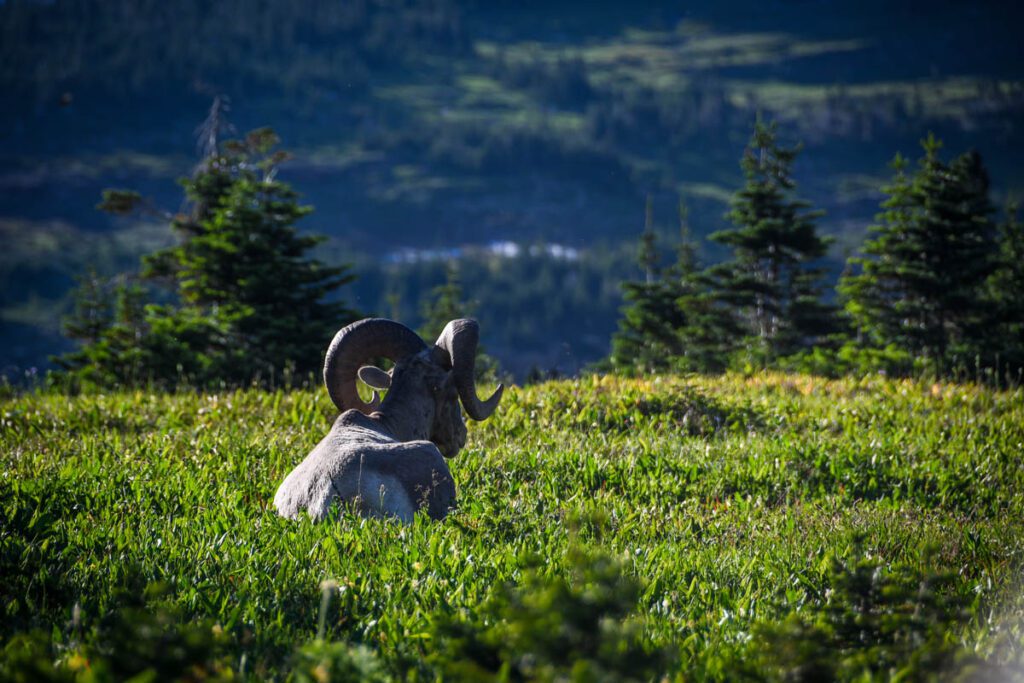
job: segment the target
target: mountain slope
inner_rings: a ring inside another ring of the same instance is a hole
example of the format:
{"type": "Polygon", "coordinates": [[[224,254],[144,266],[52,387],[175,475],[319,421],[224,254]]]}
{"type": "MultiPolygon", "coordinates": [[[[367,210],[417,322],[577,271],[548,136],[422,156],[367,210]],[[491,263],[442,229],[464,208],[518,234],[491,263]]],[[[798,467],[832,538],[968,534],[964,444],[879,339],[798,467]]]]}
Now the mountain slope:
{"type": "MultiPolygon", "coordinates": [[[[0,105],[0,222],[7,252],[21,265],[0,274],[19,285],[4,295],[0,344],[15,321],[53,333],[71,275],[90,260],[109,270],[131,262],[146,241],[131,237],[144,227],[111,220],[92,210],[103,186],[134,186],[172,210],[182,201],[174,181],[195,163],[194,132],[215,93],[229,96],[235,131],[270,124],[297,155],[283,173],[318,210],[304,225],[333,237],[330,253],[363,264],[368,282],[407,275],[386,259],[401,248],[448,248],[501,241],[558,243],[584,251],[600,243],[613,250],[633,241],[641,226],[645,196],[652,196],[660,230],[671,235],[679,195],[687,201],[698,237],[720,228],[730,193],[739,185],[738,159],[757,113],[781,121],[784,140],[807,143],[796,170],[803,194],[829,212],[822,227],[837,238],[832,268],[857,247],[876,207],[888,160],[898,150],[914,157],[917,140],[932,129],[955,151],[977,146],[989,165],[999,198],[1024,186],[1019,164],[1024,73],[1011,36],[1021,10],[999,6],[786,3],[709,3],[679,11],[670,3],[645,4],[645,8],[568,2],[495,8],[494,4],[365,0],[337,7],[315,2],[221,3],[214,10],[195,0],[168,3],[68,0],[46,3],[19,1],[0,4],[0,85],[7,94],[0,105]]],[[[562,338],[529,341],[525,350],[545,358],[568,345],[576,367],[599,352],[572,336],[572,327],[611,331],[618,306],[613,297],[585,315],[596,323],[571,318],[562,338]]],[[[365,310],[386,309],[385,288],[365,286],[352,293],[365,310]]],[[[29,344],[16,354],[18,365],[42,362],[46,351],[29,344]]],[[[477,307],[483,322],[500,302],[481,299],[477,307]]],[[[530,302],[542,319],[552,312],[543,296],[530,302]]],[[[418,301],[405,300],[400,313],[415,317],[418,301]]],[[[722,254],[707,247],[703,256],[714,261],[722,254]]],[[[628,274],[619,269],[606,275],[613,282],[628,274]]],[[[503,336],[498,346],[524,349],[503,336]]]]}

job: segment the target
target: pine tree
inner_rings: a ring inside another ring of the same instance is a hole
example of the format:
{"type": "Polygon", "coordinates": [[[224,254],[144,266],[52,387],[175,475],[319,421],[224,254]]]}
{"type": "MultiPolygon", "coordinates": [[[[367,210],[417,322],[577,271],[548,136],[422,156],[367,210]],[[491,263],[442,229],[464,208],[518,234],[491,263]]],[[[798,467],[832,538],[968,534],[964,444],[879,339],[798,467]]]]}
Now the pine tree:
{"type": "Polygon", "coordinates": [[[664,269],[657,268],[661,258],[649,208],[638,260],[645,273],[645,281],[624,282],[622,286],[626,303],[618,330],[613,337],[610,361],[613,368],[645,372],[658,372],[674,369],[689,371],[719,371],[727,365],[731,342],[737,333],[730,314],[717,299],[699,268],[696,245],[691,235],[685,205],[680,199],[679,210],[680,233],[674,263],[664,269]]]}
{"type": "Polygon", "coordinates": [[[956,356],[963,365],[981,350],[986,338],[985,323],[990,317],[983,287],[993,269],[994,235],[988,191],[988,179],[979,155],[972,151],[945,165],[938,156],[942,144],[932,136],[921,142],[925,152],[913,177],[906,174],[906,162],[898,154],[893,163],[894,181],[883,190],[888,196],[864,246],[865,257],[851,259],[851,264],[860,269],[842,277],[838,289],[863,341],[869,346],[902,348],[939,371],[949,367],[956,356]]]}
{"type": "Polygon", "coordinates": [[[870,238],[862,248],[867,257],[850,258],[837,288],[845,303],[845,308],[857,330],[857,342],[869,346],[884,346],[891,343],[908,348],[912,346],[910,332],[915,326],[904,323],[906,313],[913,307],[906,281],[919,278],[915,247],[921,247],[910,240],[914,230],[914,199],[911,187],[911,180],[906,174],[907,160],[898,153],[890,164],[894,174],[892,182],[881,189],[888,197],[880,204],[883,211],[876,216],[877,224],[869,228],[870,238]]]}
{"type": "Polygon", "coordinates": [[[65,336],[87,345],[95,343],[101,338],[104,331],[111,325],[113,318],[106,282],[100,278],[94,269],[90,268],[86,275],[78,279],[78,286],[72,291],[73,309],[71,314],[62,320],[62,328],[65,336]]]}
{"type": "Polygon", "coordinates": [[[708,274],[715,282],[722,300],[739,312],[755,345],[754,351],[766,362],[811,346],[820,340],[830,325],[830,311],[822,302],[819,281],[823,272],[808,265],[825,255],[828,241],[817,234],[816,222],[823,212],[809,210],[809,203],[794,196],[796,186],[790,171],[800,147],[784,148],[777,143],[776,126],[758,122],[740,164],[747,182],[734,196],[728,218],[735,227],[711,234],[710,239],[733,248],[733,259],[709,269],[708,274]]]}
{"type": "Polygon", "coordinates": [[[1005,219],[999,226],[996,266],[989,280],[988,286],[990,306],[993,315],[994,345],[999,356],[999,365],[1015,373],[1024,368],[1024,284],[1024,225],[1019,218],[1019,210],[1016,203],[1011,202],[1006,206],[1005,219]]]}
{"type": "Polygon", "coordinates": [[[673,366],[679,370],[704,372],[717,372],[725,369],[735,348],[735,341],[741,334],[730,309],[720,301],[710,279],[701,270],[697,255],[697,245],[692,236],[688,220],[688,212],[684,202],[680,199],[679,210],[680,235],[676,253],[676,261],[668,271],[668,278],[676,290],[675,306],[684,322],[677,330],[679,351],[673,361],[673,366]]]}
{"type": "MultiPolygon", "coordinates": [[[[329,267],[306,255],[323,238],[299,234],[293,224],[312,210],[298,205],[296,192],[276,178],[277,167],[288,155],[274,150],[278,139],[268,128],[251,132],[244,140],[225,142],[183,183],[190,209],[171,218],[171,225],[181,238],[177,245],[143,257],[142,278],[171,290],[177,300],[170,304],[142,306],[143,292],[137,285],[119,287],[116,316],[96,339],[60,364],[74,375],[97,384],[133,384],[144,380],[172,386],[184,380],[200,384],[288,380],[286,375],[302,377],[319,370],[327,343],[337,329],[357,316],[340,302],[326,302],[325,298],[353,278],[346,267],[329,267]]],[[[136,210],[145,203],[135,192],[107,191],[100,207],[121,213],[136,210]]]]}
{"type": "Polygon", "coordinates": [[[180,244],[144,258],[143,277],[173,281],[181,306],[162,311],[185,326],[199,320],[200,334],[213,333],[196,351],[210,358],[211,363],[203,372],[232,383],[249,381],[257,376],[268,379],[289,368],[303,374],[318,371],[326,343],[337,329],[356,317],[340,302],[324,302],[325,296],[353,279],[345,267],[328,267],[305,254],[323,241],[322,237],[298,234],[294,224],[312,210],[298,205],[296,192],[275,178],[278,164],[288,156],[272,150],[279,140],[268,128],[250,133],[244,141],[228,143],[184,184],[193,212],[174,218],[173,227],[183,238],[180,244]]]}
{"type": "Polygon", "coordinates": [[[125,282],[124,278],[104,280],[99,277],[91,270],[74,292],[75,312],[64,321],[64,334],[83,343],[79,349],[54,359],[58,367],[75,375],[88,383],[99,385],[112,385],[122,383],[137,383],[143,380],[142,369],[146,352],[141,343],[145,326],[142,288],[135,284],[125,282]]]}
{"type": "Polygon", "coordinates": [[[638,262],[644,273],[645,283],[650,284],[654,282],[659,275],[661,260],[656,234],[653,223],[653,198],[648,193],[645,205],[645,227],[641,235],[638,253],[638,262]]]}
{"type": "Polygon", "coordinates": [[[622,286],[625,303],[618,330],[613,337],[611,359],[613,367],[644,372],[656,372],[668,370],[683,350],[678,334],[685,320],[677,304],[678,292],[671,282],[660,279],[653,282],[624,282],[622,286]]]}
{"type": "MultiPolygon", "coordinates": [[[[937,238],[934,253],[934,268],[940,275],[937,297],[941,328],[946,332],[946,339],[940,339],[940,355],[954,354],[973,365],[975,357],[986,354],[989,332],[987,328],[992,313],[986,305],[985,286],[996,265],[996,227],[991,217],[995,212],[989,197],[990,181],[979,152],[972,150],[954,159],[945,174],[940,162],[935,170],[925,175],[922,189],[932,202],[925,201],[925,214],[934,217],[933,235],[937,238]]],[[[936,153],[942,144],[936,143],[936,153]]]]}
{"type": "Polygon", "coordinates": [[[459,275],[457,262],[453,261],[446,264],[445,271],[445,282],[431,289],[421,303],[420,312],[423,321],[418,331],[421,337],[430,341],[436,340],[450,320],[471,317],[470,303],[465,301],[459,275]]]}
{"type": "Polygon", "coordinates": [[[679,226],[679,242],[676,248],[676,260],[672,267],[683,276],[697,272],[698,268],[697,251],[697,246],[693,238],[689,220],[689,210],[684,199],[680,196],[677,207],[677,211],[679,226]]]}
{"type": "Polygon", "coordinates": [[[614,368],[650,372],[664,371],[670,368],[674,359],[682,351],[677,332],[685,321],[675,302],[680,293],[671,274],[665,277],[660,268],[661,256],[653,221],[652,201],[648,195],[645,210],[645,222],[637,253],[637,263],[643,273],[643,280],[622,282],[624,303],[618,331],[613,335],[610,362],[614,368]]]}
{"type": "Polygon", "coordinates": [[[80,278],[78,286],[72,291],[73,303],[72,312],[62,320],[62,329],[65,336],[82,344],[78,349],[51,359],[60,372],[72,373],[88,383],[106,384],[109,377],[109,357],[105,335],[115,320],[110,300],[110,282],[99,277],[94,269],[90,269],[86,275],[80,278]]]}
{"type": "Polygon", "coordinates": [[[115,302],[113,323],[104,335],[109,349],[110,361],[117,363],[118,368],[108,368],[108,374],[119,379],[122,383],[136,385],[148,381],[147,368],[152,360],[143,342],[148,331],[145,308],[146,291],[139,284],[122,279],[115,288],[114,294],[115,302]]]}

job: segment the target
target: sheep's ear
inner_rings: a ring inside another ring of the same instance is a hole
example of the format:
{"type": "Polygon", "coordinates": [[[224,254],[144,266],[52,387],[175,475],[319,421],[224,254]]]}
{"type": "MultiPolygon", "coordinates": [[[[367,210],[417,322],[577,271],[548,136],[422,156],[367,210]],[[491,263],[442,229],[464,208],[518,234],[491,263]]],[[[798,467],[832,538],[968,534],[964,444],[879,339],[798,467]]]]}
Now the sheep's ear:
{"type": "Polygon", "coordinates": [[[391,376],[385,371],[375,366],[368,366],[363,366],[358,369],[358,377],[367,385],[375,389],[384,390],[389,388],[391,384],[391,376]]]}

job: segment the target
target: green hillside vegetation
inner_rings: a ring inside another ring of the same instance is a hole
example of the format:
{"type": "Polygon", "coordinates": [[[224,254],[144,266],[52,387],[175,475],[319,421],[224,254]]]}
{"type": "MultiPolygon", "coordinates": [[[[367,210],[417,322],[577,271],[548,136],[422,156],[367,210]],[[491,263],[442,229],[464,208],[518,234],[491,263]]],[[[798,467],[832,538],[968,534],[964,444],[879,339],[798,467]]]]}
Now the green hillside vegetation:
{"type": "MultiPolygon", "coordinates": [[[[0,105],[0,141],[4,142],[0,228],[10,259],[0,260],[0,282],[9,283],[0,299],[1,341],[13,347],[9,362],[22,368],[39,363],[60,345],[57,320],[70,308],[69,288],[89,263],[108,276],[149,250],[150,227],[137,220],[112,222],[93,213],[101,188],[129,183],[164,206],[175,206],[173,180],[191,171],[193,129],[216,94],[232,99],[230,117],[239,131],[271,125],[297,154],[281,173],[317,209],[302,226],[328,236],[339,263],[355,263],[367,282],[418,276],[383,260],[391,248],[446,248],[508,240],[622,251],[641,230],[644,196],[653,196],[656,216],[669,225],[680,193],[686,196],[698,240],[722,228],[729,199],[742,181],[735,163],[757,113],[779,122],[786,141],[804,140],[809,147],[795,171],[805,197],[826,212],[821,232],[837,238],[826,260],[833,277],[862,242],[894,151],[908,152],[931,129],[957,150],[978,146],[993,172],[996,203],[1023,187],[1017,160],[1023,76],[1003,53],[1016,10],[987,11],[977,18],[990,40],[977,41],[948,7],[933,8],[935,23],[885,20],[889,6],[836,29],[816,13],[780,9],[766,17],[756,3],[688,8],[686,18],[668,4],[652,3],[649,13],[557,3],[530,21],[490,4],[364,0],[333,9],[307,3],[230,3],[214,9],[193,0],[176,3],[172,14],[160,3],[13,0],[0,4],[0,82],[10,95],[0,105]],[[39,344],[11,341],[23,333],[39,344]]],[[[525,345],[503,332],[496,338],[518,368],[555,357],[566,344],[576,360],[563,366],[567,372],[608,352],[592,340],[613,330],[621,298],[601,296],[592,310],[573,316],[554,346],[535,336],[525,345]]],[[[388,289],[357,285],[356,309],[384,311],[388,289]]],[[[709,264],[727,256],[717,246],[700,247],[709,264]]],[[[530,302],[547,317],[566,318],[539,298],[530,302]]],[[[604,286],[631,275],[621,269],[606,274],[604,286]]],[[[443,264],[433,269],[428,289],[443,281],[443,264]]],[[[404,313],[415,317],[420,301],[402,300],[404,313]]],[[[482,299],[481,312],[503,305],[482,299]]],[[[500,292],[500,282],[480,285],[500,292]]]]}
{"type": "Polygon", "coordinates": [[[37,393],[5,398],[0,406],[0,608],[0,677],[16,680],[115,680],[147,672],[159,679],[291,678],[298,680],[431,680],[443,672],[448,680],[644,680],[663,670],[679,680],[822,680],[920,680],[930,675],[1006,680],[1022,674],[1021,571],[1024,567],[1024,481],[1019,459],[1024,439],[1024,392],[1019,388],[875,379],[831,381],[809,375],[735,374],[717,378],[637,380],[596,377],[510,389],[494,418],[472,426],[468,449],[452,462],[461,507],[442,524],[419,519],[411,526],[361,519],[339,508],[337,521],[320,524],[279,519],[269,504],[279,482],[325,432],[335,412],[322,389],[157,395],[140,392],[67,396],[37,393]]]}
{"type": "Polygon", "coordinates": [[[821,263],[831,240],[817,231],[823,213],[799,195],[791,170],[801,147],[784,147],[777,142],[776,125],[758,121],[740,163],[747,183],[731,197],[730,228],[710,234],[710,240],[730,247],[731,258],[700,270],[684,204],[680,204],[681,230],[673,263],[665,268],[657,233],[652,229],[648,199],[648,225],[640,239],[639,258],[646,279],[623,283],[625,305],[604,368],[640,374],[670,370],[716,372],[726,368],[789,368],[833,375],[872,372],[895,375],[955,376],[967,369],[1021,379],[1021,310],[1016,294],[1021,268],[1014,256],[1022,249],[1017,204],[1009,203],[999,221],[990,198],[990,178],[979,153],[972,150],[945,162],[939,154],[943,143],[931,135],[921,141],[923,153],[913,170],[900,154],[892,161],[894,179],[883,188],[886,198],[861,250],[865,256],[849,258],[836,288],[841,308],[826,296],[821,263]]]}
{"type": "MultiPolygon", "coordinates": [[[[93,272],[75,289],[75,309],[63,322],[65,335],[81,343],[78,350],[54,359],[62,375],[76,386],[148,386],[171,388],[184,381],[205,386],[240,386],[252,383],[291,383],[291,377],[303,378],[320,369],[322,340],[359,316],[337,301],[327,302],[324,298],[353,279],[346,266],[328,267],[307,254],[325,238],[299,234],[293,224],[312,210],[298,204],[296,192],[275,178],[278,166],[288,153],[274,149],[279,141],[270,129],[253,130],[241,140],[218,141],[217,105],[213,106],[209,154],[191,177],[182,181],[188,208],[165,216],[179,243],[143,256],[139,278],[106,283],[93,272]]],[[[161,212],[134,190],[107,190],[98,208],[119,215],[161,212]]]]}
{"type": "MultiPolygon", "coordinates": [[[[623,281],[620,329],[611,335],[601,314],[620,292],[609,286],[615,274],[628,269],[613,249],[582,251],[560,245],[497,242],[487,247],[391,251],[363,286],[370,304],[397,320],[419,319],[426,338],[434,338],[449,319],[478,314],[493,327],[499,355],[517,361],[509,370],[521,377],[552,377],[574,349],[560,340],[574,338],[576,353],[601,357],[611,336],[611,355],[597,367],[628,373],[768,368],[796,369],[835,376],[876,371],[897,375],[950,377],[969,369],[1019,381],[1024,353],[1019,329],[1024,323],[1015,295],[1021,246],[1016,204],[1009,203],[1000,221],[991,200],[991,181],[980,154],[973,150],[946,161],[939,155],[943,144],[933,134],[921,142],[923,154],[912,171],[900,154],[892,163],[894,175],[860,256],[849,259],[835,290],[826,286],[823,261],[832,240],[818,231],[824,213],[802,197],[792,171],[802,147],[780,144],[777,123],[758,120],[740,162],[746,183],[730,196],[729,228],[712,233],[708,240],[730,250],[726,260],[702,268],[685,201],[680,198],[674,259],[667,263],[650,193],[637,258],[644,279],[623,281]]],[[[46,379],[71,387],[267,386],[303,380],[318,370],[322,340],[359,314],[339,302],[337,290],[355,279],[346,266],[330,267],[307,254],[325,238],[297,233],[295,222],[312,212],[276,174],[288,156],[271,129],[257,129],[240,140],[221,140],[223,101],[217,98],[204,127],[208,150],[190,177],[182,180],[186,196],[177,214],[162,211],[135,190],[106,190],[99,208],[117,215],[155,214],[173,228],[178,244],[143,256],[138,280],[130,273],[106,284],[92,269],[74,292],[75,308],[63,321],[63,332],[81,348],[53,359],[60,370],[46,379]]]]}

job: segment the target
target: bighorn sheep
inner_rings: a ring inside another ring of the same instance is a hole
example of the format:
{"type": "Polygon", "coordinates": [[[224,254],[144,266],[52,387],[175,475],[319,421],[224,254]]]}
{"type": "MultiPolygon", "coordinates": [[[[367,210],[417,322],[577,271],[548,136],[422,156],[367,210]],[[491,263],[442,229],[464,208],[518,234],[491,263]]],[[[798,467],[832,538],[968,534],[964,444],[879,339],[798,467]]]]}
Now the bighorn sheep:
{"type": "Polygon", "coordinates": [[[503,392],[502,384],[486,402],[476,396],[474,369],[479,330],[475,320],[462,319],[450,321],[432,348],[414,332],[400,323],[384,319],[365,319],[341,329],[332,340],[325,359],[324,380],[331,399],[341,412],[327,435],[286,478],[275,495],[274,504],[281,516],[295,518],[305,509],[314,520],[324,519],[335,500],[353,504],[362,514],[411,522],[417,510],[424,507],[431,518],[443,519],[455,502],[455,487],[445,459],[453,457],[464,446],[467,434],[458,401],[473,420],[484,420],[494,412],[503,392]],[[357,377],[374,389],[389,389],[382,403],[376,390],[368,404],[357,395],[357,377]],[[363,363],[382,356],[395,362],[390,372],[363,363]]]}

